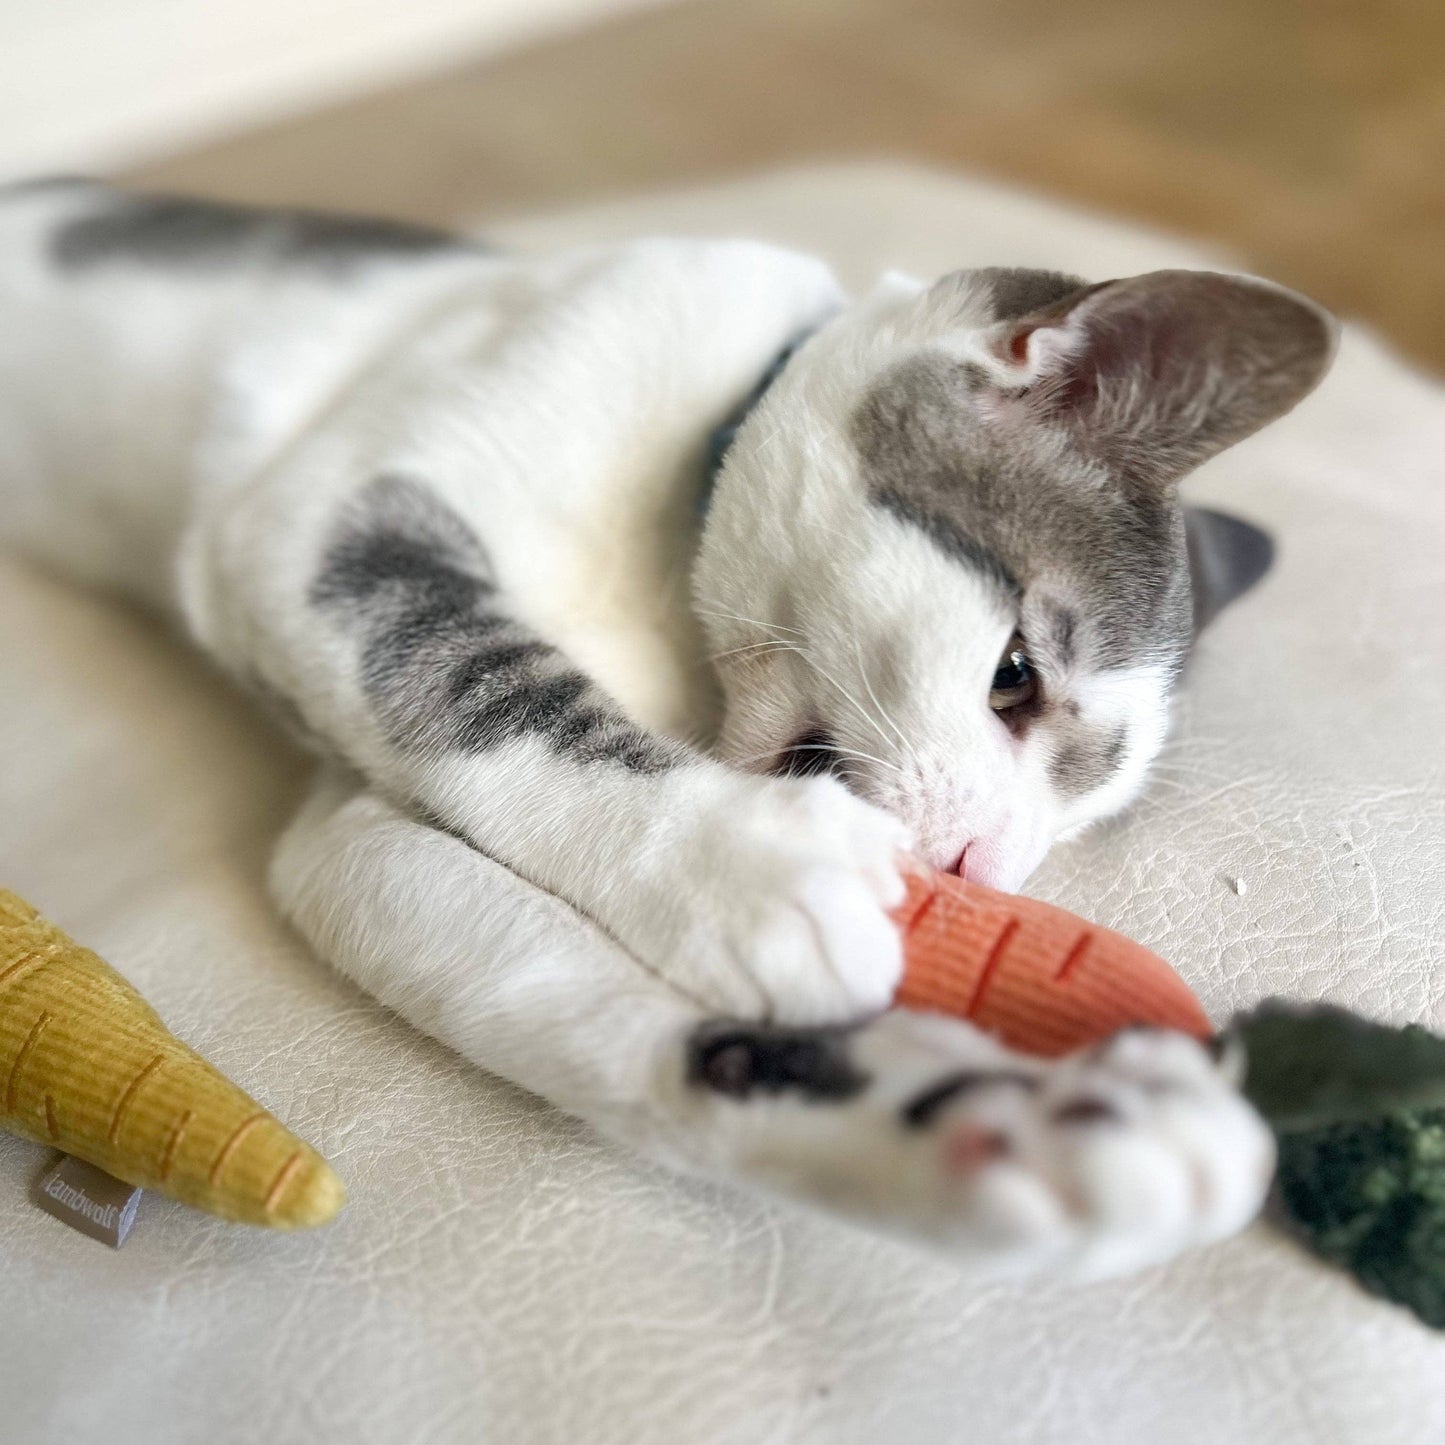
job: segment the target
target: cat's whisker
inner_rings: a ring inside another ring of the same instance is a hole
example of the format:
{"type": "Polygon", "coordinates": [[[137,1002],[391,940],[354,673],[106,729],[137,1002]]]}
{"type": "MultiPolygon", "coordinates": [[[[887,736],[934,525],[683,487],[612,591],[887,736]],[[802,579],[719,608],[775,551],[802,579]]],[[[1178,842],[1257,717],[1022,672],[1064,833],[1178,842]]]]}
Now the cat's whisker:
{"type": "MultiPolygon", "coordinates": [[[[772,633],[785,632],[800,637],[805,635],[798,629],[745,616],[734,612],[723,610],[714,610],[718,605],[713,603],[711,608],[703,607],[696,608],[698,615],[741,622],[755,626],[772,633]]],[[[708,603],[711,599],[699,599],[708,603]]]]}
{"type": "Polygon", "coordinates": [[[907,772],[902,766],[894,762],[860,750],[837,746],[833,750],[846,760],[860,760],[891,769],[900,774],[907,772]]]}
{"type": "Polygon", "coordinates": [[[835,677],[820,665],[806,650],[799,648],[799,654],[818,676],[831,684],[838,693],[872,729],[885,746],[891,746],[891,740],[878,722],[856,696],[855,696],[835,677]]]}
{"type": "MultiPolygon", "coordinates": [[[[895,738],[904,751],[911,754],[912,749],[905,735],[883,707],[862,664],[861,648],[854,638],[854,644],[864,685],[880,716],[875,716],[861,700],[828,671],[802,646],[776,634],[786,632],[799,639],[805,636],[800,630],[718,608],[698,607],[699,615],[734,621],[760,628],[769,635],[759,641],[714,653],[710,659],[715,662],[733,656],[789,651],[796,652],[815,673],[830,685],[886,747],[893,746],[895,738]]],[[[870,760],[883,763],[882,758],[870,760]]]]}
{"type": "Polygon", "coordinates": [[[769,650],[797,650],[795,644],[783,639],[765,639],[765,640],[716,652],[710,655],[711,660],[716,661],[732,656],[769,650]]]}
{"type": "Polygon", "coordinates": [[[889,726],[905,750],[910,752],[910,746],[905,736],[883,706],[871,684],[861,651],[861,645],[855,635],[853,640],[860,676],[879,715],[889,726]]]}

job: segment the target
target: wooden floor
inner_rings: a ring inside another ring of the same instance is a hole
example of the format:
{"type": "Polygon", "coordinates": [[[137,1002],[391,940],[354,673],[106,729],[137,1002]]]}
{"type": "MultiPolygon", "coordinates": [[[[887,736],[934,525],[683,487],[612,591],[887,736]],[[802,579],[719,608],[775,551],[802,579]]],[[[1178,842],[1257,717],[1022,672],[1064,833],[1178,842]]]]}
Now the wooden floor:
{"type": "Polygon", "coordinates": [[[1445,368],[1445,5],[1439,0],[689,0],[503,58],[466,66],[148,166],[135,178],[229,197],[329,205],[435,220],[692,180],[805,158],[901,154],[1014,180],[1226,244],[1256,268],[1378,326],[1410,353],[1445,368]]]}

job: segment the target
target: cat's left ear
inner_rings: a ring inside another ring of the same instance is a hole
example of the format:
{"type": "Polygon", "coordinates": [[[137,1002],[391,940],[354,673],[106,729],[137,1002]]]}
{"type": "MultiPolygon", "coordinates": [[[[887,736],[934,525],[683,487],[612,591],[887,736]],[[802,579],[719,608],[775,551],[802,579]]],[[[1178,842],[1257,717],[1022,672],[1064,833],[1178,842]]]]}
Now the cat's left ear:
{"type": "Polygon", "coordinates": [[[1202,462],[1288,411],[1318,383],[1328,369],[1335,347],[1336,325],[1328,313],[1301,295],[1256,279],[1207,272],[1162,271],[1080,288],[1027,315],[997,321],[980,334],[975,355],[996,391],[998,421],[1003,425],[1041,421],[1065,429],[1072,447],[1099,462],[1126,484],[1169,487],[1202,462]]]}
{"type": "Polygon", "coordinates": [[[1242,519],[1206,508],[1185,506],[1184,518],[1193,603],[1193,625],[1196,634],[1228,605],[1259,582],[1271,567],[1276,551],[1271,537],[1259,527],[1242,519]]]}

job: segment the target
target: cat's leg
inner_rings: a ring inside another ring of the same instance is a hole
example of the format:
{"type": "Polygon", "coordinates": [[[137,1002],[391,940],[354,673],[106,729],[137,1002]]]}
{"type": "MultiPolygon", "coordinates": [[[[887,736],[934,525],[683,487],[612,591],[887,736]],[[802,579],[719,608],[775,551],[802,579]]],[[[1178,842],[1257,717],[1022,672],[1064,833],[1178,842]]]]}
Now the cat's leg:
{"type": "Polygon", "coordinates": [[[698,1006],[567,906],[445,832],[423,825],[344,776],[324,780],[280,845],[271,876],[281,906],[315,947],[369,991],[479,1064],[535,1091],[614,1138],[674,1165],[811,1203],[946,1250],[982,1276],[1097,1276],[1138,1267],[1239,1229],[1259,1208],[1273,1160],[1269,1134],[1198,1045],[1178,1035],[1133,1030],[1097,1049],[1053,1064],[1019,1057],[960,1021],[896,1012],[854,1027],[816,1028],[708,1021],[698,1006]]]}
{"type": "Polygon", "coordinates": [[[191,549],[192,571],[207,569],[192,591],[210,600],[191,614],[199,637],[228,665],[295,709],[301,722],[387,794],[569,903],[710,1012],[802,1022],[848,1020],[887,1004],[899,978],[902,950],[887,911],[904,896],[898,856],[907,839],[901,823],[851,795],[836,778],[765,778],[737,771],[641,728],[557,647],[517,618],[515,596],[464,519],[422,483],[387,476],[368,483],[317,522],[295,516],[316,490],[295,476],[242,502],[191,549]]]}

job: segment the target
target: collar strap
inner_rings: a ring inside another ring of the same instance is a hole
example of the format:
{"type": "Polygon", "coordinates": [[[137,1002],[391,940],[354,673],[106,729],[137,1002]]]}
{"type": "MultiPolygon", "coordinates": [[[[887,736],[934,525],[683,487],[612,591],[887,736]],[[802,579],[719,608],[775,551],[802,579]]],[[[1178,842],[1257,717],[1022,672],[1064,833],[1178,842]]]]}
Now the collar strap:
{"type": "Polygon", "coordinates": [[[698,514],[703,517],[707,513],[721,468],[739,430],[783,372],[794,355],[814,332],[810,329],[793,338],[772,360],[753,387],[743,399],[709,435],[706,447],[703,484],[698,501],[698,514]]]}

